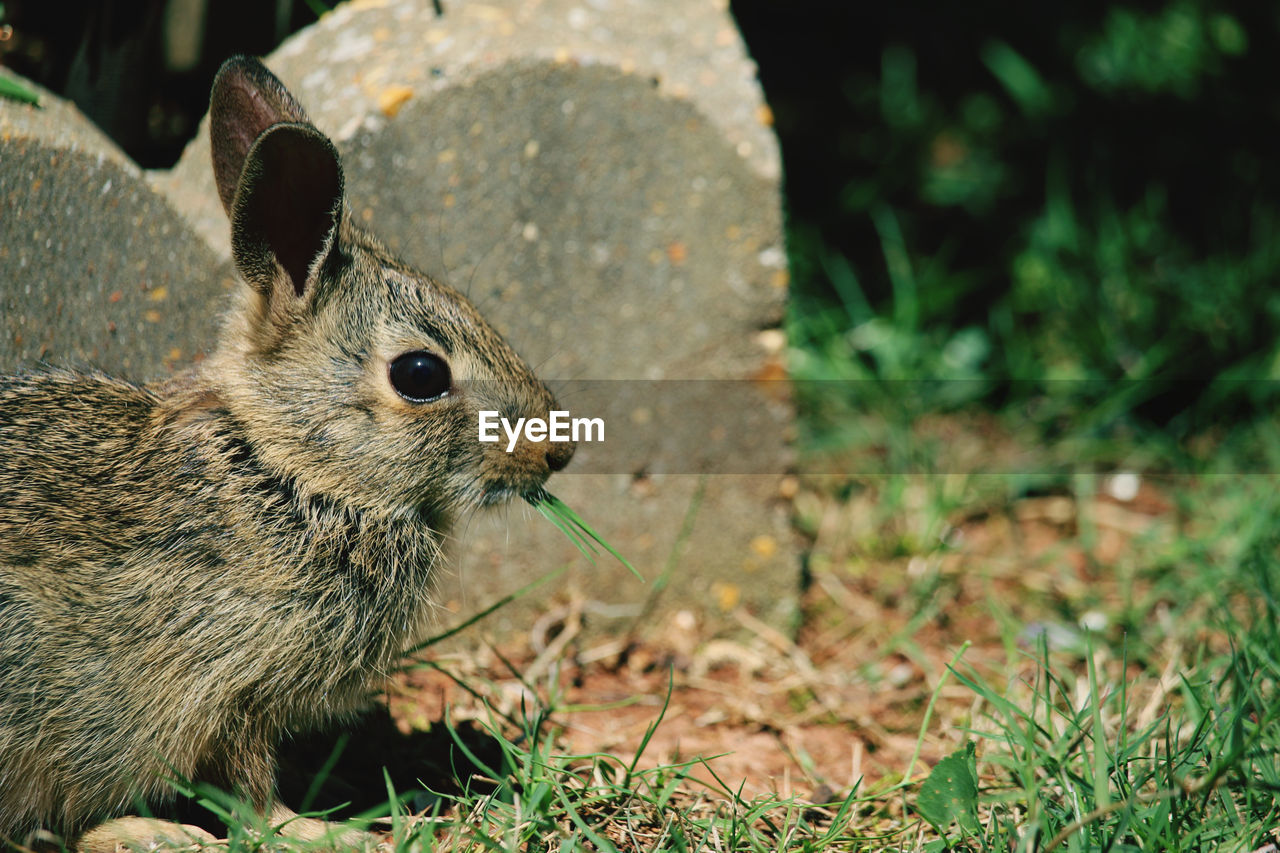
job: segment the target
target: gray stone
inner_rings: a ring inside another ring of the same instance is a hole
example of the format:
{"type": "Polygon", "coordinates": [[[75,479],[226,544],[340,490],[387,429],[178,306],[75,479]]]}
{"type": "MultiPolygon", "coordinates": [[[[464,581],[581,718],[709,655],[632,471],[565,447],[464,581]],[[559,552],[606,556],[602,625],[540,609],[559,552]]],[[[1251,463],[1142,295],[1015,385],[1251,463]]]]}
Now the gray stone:
{"type": "MultiPolygon", "coordinates": [[[[483,3],[458,0],[442,4],[446,14],[437,18],[430,0],[356,0],[342,5],[284,43],[266,62],[300,100],[317,126],[342,146],[362,130],[376,131],[395,121],[399,110],[516,63],[545,62],[573,68],[604,66],[652,83],[657,95],[692,104],[751,170],[775,187],[780,178],[780,157],[750,59],[727,12],[728,0],[501,0],[483,3]]],[[[208,241],[226,253],[229,243],[209,171],[207,133],[204,126],[174,171],[155,175],[163,190],[181,197],[179,205],[208,241]]],[[[481,155],[510,116],[477,113],[465,117],[465,128],[481,155]]],[[[431,146],[438,127],[416,143],[431,146]]]]}
{"type": "Polygon", "coordinates": [[[234,282],[231,271],[148,184],[139,169],[73,107],[25,80],[20,82],[42,94],[39,107],[0,98],[0,306],[0,367],[6,371],[43,362],[66,365],[90,365],[138,379],[158,378],[205,353],[216,333],[216,313],[234,282]]]}

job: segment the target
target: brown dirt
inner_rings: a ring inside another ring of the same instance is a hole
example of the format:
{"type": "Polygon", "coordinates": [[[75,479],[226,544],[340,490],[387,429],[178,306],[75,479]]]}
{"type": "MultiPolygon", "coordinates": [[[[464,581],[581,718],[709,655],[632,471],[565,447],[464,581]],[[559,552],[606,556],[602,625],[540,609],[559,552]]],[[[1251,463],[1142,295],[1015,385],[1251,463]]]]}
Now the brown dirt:
{"type": "Polygon", "coordinates": [[[1028,633],[1008,648],[991,602],[1018,626],[1059,625],[1070,631],[1093,610],[1113,615],[1119,602],[1133,601],[1142,582],[1129,571],[1139,550],[1161,541],[1177,524],[1171,500],[1145,480],[1136,496],[1124,501],[1101,492],[1083,498],[1062,494],[1028,497],[1006,505],[958,511],[934,532],[945,545],[919,545],[929,524],[904,512],[900,518],[875,522],[875,490],[840,498],[820,486],[802,489],[797,501],[810,520],[812,583],[805,595],[802,624],[794,637],[787,637],[739,610],[736,631],[708,635],[689,612],[675,612],[648,640],[623,648],[615,641],[588,642],[581,631],[583,602],[566,602],[545,645],[492,648],[435,660],[432,667],[403,675],[388,701],[401,731],[430,729],[448,714],[453,721],[493,718],[485,703],[499,714],[516,715],[535,691],[545,699],[554,685],[559,742],[566,753],[609,753],[628,763],[661,713],[663,718],[641,758],[640,766],[704,759],[690,774],[713,787],[828,801],[859,783],[866,794],[922,772],[959,747],[981,713],[973,693],[950,680],[942,689],[919,750],[922,763],[909,768],[930,699],[962,644],[968,643],[963,662],[979,677],[1009,684],[1033,677],[1035,643],[1028,633]]]}

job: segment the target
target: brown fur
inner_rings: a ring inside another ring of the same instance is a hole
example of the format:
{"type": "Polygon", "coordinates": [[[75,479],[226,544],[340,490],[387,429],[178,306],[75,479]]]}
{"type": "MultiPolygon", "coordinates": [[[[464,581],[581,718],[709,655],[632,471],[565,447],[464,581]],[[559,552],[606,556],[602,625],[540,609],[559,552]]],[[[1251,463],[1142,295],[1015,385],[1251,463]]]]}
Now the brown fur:
{"type": "Polygon", "coordinates": [[[443,536],[456,513],[533,492],[572,456],[572,446],[523,446],[515,454],[477,440],[477,410],[496,409],[511,417],[545,416],[555,403],[550,393],[463,297],[394,260],[346,214],[336,153],[279,83],[253,59],[229,60],[214,86],[211,129],[218,186],[232,223],[234,259],[246,284],[213,358],[171,381],[142,386],[96,373],[52,370],[0,381],[0,836],[19,841],[39,827],[68,835],[130,810],[135,801],[164,799],[170,770],[234,789],[262,810],[271,806],[275,746],[283,731],[346,715],[365,703],[407,643],[419,633],[443,536]],[[444,399],[418,404],[399,397],[387,378],[390,360],[413,349],[434,352],[449,364],[454,385],[444,399]]]}

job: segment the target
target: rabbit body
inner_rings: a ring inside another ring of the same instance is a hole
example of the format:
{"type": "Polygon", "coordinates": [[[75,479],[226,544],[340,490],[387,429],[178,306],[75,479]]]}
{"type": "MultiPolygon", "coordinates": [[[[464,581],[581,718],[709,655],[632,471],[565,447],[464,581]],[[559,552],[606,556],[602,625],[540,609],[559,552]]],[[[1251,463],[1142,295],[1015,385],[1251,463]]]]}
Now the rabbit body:
{"type": "Polygon", "coordinates": [[[172,773],[216,783],[267,809],[274,791],[274,747],[284,731],[342,717],[363,706],[425,623],[432,572],[451,521],[458,513],[534,492],[572,456],[573,446],[522,444],[511,453],[477,440],[477,411],[544,417],[555,406],[551,393],[462,296],[397,262],[346,214],[336,153],[274,77],[253,59],[229,60],[214,87],[211,124],[215,176],[232,225],[234,261],[245,282],[215,354],[182,376],[143,386],[96,373],[53,370],[0,380],[0,842],[43,828],[71,836],[98,820],[126,813],[138,802],[164,799],[172,773]],[[421,354],[397,386],[396,361],[404,352],[421,354]],[[442,363],[446,393],[418,398],[413,388],[440,386],[442,363]]]}
{"type": "Polygon", "coordinates": [[[272,750],[282,728],[307,725],[357,708],[390,664],[419,620],[440,534],[428,524],[352,509],[322,496],[305,500],[289,481],[265,469],[234,420],[198,387],[151,390],[100,377],[59,373],[7,386],[0,396],[0,442],[6,450],[0,469],[0,832],[14,839],[43,822],[65,831],[164,792],[167,766],[187,777],[200,777],[265,803],[273,784],[272,750]]]}

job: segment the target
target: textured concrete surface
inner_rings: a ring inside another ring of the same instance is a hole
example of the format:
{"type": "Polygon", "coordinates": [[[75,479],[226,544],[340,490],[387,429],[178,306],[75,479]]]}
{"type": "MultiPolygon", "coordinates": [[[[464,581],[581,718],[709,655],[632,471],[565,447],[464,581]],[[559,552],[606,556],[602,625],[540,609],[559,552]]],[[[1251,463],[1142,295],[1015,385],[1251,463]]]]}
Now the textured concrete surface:
{"type": "MultiPolygon", "coordinates": [[[[352,212],[411,263],[468,293],[578,415],[605,416],[615,440],[581,449],[573,465],[549,485],[643,571],[651,583],[642,585],[608,557],[590,565],[560,533],[526,506],[471,520],[457,531],[452,565],[438,579],[441,605],[461,617],[568,562],[572,571],[530,599],[491,618],[482,631],[524,630],[547,599],[584,598],[595,628],[618,631],[647,611],[642,629],[662,624],[677,609],[729,626],[739,605],[783,627],[795,612],[799,568],[781,485],[791,407],[751,380],[776,374],[777,333],[761,333],[781,320],[787,281],[781,231],[778,155],[753,70],[723,3],[706,0],[502,0],[448,3],[437,18],[429,1],[355,0],[288,41],[266,61],[342,151],[352,212]],[[650,611],[643,610],[662,576],[667,580],[650,611]],[[719,380],[691,394],[688,380],[719,380]]],[[[229,252],[226,227],[210,172],[204,127],[173,171],[149,177],[220,260],[229,252]]],[[[136,346],[144,375],[164,346],[180,360],[195,350],[197,334],[166,313],[136,346]]],[[[159,213],[156,220],[130,219],[155,256],[176,250],[186,237],[148,233],[146,228],[186,228],[159,213]]],[[[198,272],[219,267],[210,260],[184,284],[215,303],[225,285],[198,272]]],[[[102,315],[88,304],[85,322],[99,322],[102,315]]]]}
{"type": "MultiPolygon", "coordinates": [[[[400,110],[514,63],[549,62],[570,67],[606,66],[649,83],[660,96],[691,103],[753,171],[774,184],[780,179],[780,156],[751,61],[727,11],[727,0],[459,0],[442,4],[445,14],[437,17],[432,3],[421,0],[352,0],[288,40],[268,58],[268,64],[304,105],[313,121],[342,148],[361,131],[377,131],[395,121],[400,110]]],[[[155,176],[163,189],[183,196],[181,207],[205,237],[225,253],[229,244],[208,170],[208,140],[204,127],[173,172],[155,176]]],[[[466,117],[466,128],[479,137],[502,133],[506,116],[477,114],[466,117]]]]}
{"type": "Polygon", "coordinates": [[[136,378],[156,378],[206,353],[214,337],[225,291],[234,284],[230,269],[198,238],[168,203],[151,189],[138,168],[72,106],[43,91],[40,108],[0,98],[0,312],[0,370],[39,364],[89,365],[136,378]]]}

